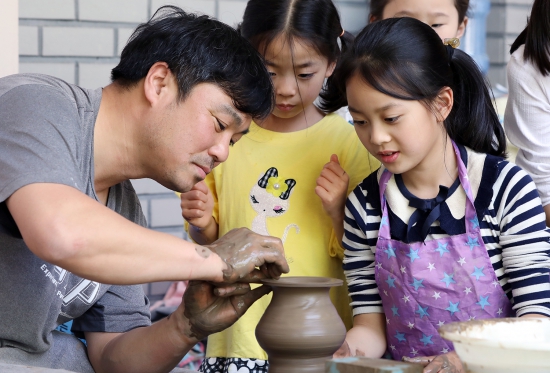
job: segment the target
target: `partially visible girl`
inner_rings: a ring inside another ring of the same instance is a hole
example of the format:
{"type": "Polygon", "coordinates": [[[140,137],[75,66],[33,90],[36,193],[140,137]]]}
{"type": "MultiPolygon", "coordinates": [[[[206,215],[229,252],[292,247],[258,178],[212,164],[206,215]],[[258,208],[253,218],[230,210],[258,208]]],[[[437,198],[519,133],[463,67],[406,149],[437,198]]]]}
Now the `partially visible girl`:
{"type": "MultiPolygon", "coordinates": [[[[191,237],[198,242],[211,242],[233,228],[247,227],[258,233],[280,237],[283,241],[292,276],[322,276],[344,278],[342,266],[343,249],[340,242],[343,235],[344,206],[347,195],[362,179],[379,166],[379,162],[368,154],[349,124],[340,116],[319,110],[314,102],[322,91],[325,79],[331,80],[332,71],[339,62],[341,48],[345,49],[352,38],[342,28],[337,10],[331,0],[250,0],[247,5],[240,29],[243,36],[249,40],[264,57],[275,88],[275,106],[271,115],[262,123],[252,123],[249,133],[231,148],[228,160],[213,170],[204,183],[197,184],[193,191],[182,195],[182,209],[191,237]]],[[[201,368],[202,372],[267,372],[267,356],[255,339],[255,327],[272,297],[266,296],[256,302],[239,321],[226,331],[209,336],[206,357],[201,368]]],[[[333,302],[347,325],[351,328],[351,309],[346,287],[342,287],[331,292],[333,302]]],[[[219,122],[220,132],[225,125],[219,122]]]]}
{"type": "Polygon", "coordinates": [[[395,358],[421,362],[427,365],[424,372],[462,372],[463,368],[450,343],[439,336],[437,328],[448,322],[501,317],[550,317],[550,234],[546,230],[544,213],[533,180],[520,168],[504,159],[506,143],[504,133],[492,104],[490,92],[476,64],[466,53],[445,45],[431,27],[413,18],[392,18],[370,24],[358,35],[350,52],[345,55],[335,75],[323,106],[326,111],[349,105],[355,129],[363,145],[382,162],[382,167],[368,177],[349,195],[346,205],[344,248],[345,252],[344,265],[354,312],[354,325],[336,356],[364,355],[379,358],[387,350],[395,358]]]}
{"type": "Polygon", "coordinates": [[[520,148],[516,157],[517,164],[523,168],[533,177],[542,200],[546,215],[546,224],[550,227],[550,86],[550,0],[534,0],[527,26],[513,43],[510,51],[511,55],[507,71],[508,75],[509,95],[504,118],[504,126],[510,142],[520,148]]]}
{"type": "Polygon", "coordinates": [[[469,6],[469,0],[371,0],[369,22],[390,18],[399,17],[410,17],[415,18],[427,24],[435,30],[442,40],[446,38],[461,38],[465,31],[468,20],[467,13],[469,6]]]}

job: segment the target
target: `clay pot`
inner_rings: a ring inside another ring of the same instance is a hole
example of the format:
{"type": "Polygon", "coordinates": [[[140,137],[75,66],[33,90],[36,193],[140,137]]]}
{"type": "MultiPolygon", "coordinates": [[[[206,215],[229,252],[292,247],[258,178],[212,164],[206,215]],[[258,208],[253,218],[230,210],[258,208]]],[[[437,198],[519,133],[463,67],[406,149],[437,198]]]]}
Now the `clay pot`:
{"type": "Polygon", "coordinates": [[[343,285],[343,280],[321,277],[284,277],[277,280],[263,280],[263,282],[273,288],[273,296],[270,303],[256,328],[256,337],[260,346],[268,353],[269,373],[324,373],[326,360],[331,359],[333,354],[343,344],[346,333],[346,329],[329,296],[329,291],[331,287],[343,285]]]}

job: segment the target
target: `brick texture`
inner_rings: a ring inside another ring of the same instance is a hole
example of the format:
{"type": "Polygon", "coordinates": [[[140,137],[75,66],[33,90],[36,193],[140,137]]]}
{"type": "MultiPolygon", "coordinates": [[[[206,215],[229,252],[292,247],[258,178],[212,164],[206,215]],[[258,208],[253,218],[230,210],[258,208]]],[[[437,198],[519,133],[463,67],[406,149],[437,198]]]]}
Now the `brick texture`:
{"type": "Polygon", "coordinates": [[[183,225],[183,219],[180,205],[180,201],[174,193],[172,193],[165,198],[151,200],[151,219],[150,223],[151,227],[169,227],[177,225],[183,225]]]}
{"type": "Polygon", "coordinates": [[[193,0],[152,0],[152,4],[151,8],[153,12],[161,6],[164,5],[175,5],[187,11],[192,12],[199,12],[205,14],[211,15],[215,15],[216,11],[216,0],[199,0],[201,1],[193,0]]]}
{"type": "Polygon", "coordinates": [[[113,63],[111,64],[80,63],[79,64],[79,85],[85,88],[93,89],[106,86],[106,85],[110,84],[110,73],[112,69],[117,65],[113,63]]]}
{"type": "Polygon", "coordinates": [[[34,19],[72,20],[75,19],[76,12],[75,9],[75,0],[19,0],[19,17],[23,19],[27,18],[34,19]]]}
{"type": "Polygon", "coordinates": [[[19,63],[19,73],[39,73],[58,77],[66,81],[66,82],[74,84],[75,82],[75,63],[47,63],[49,62],[33,63],[19,63]]]}
{"type": "Polygon", "coordinates": [[[74,27],[43,27],[43,56],[77,56],[100,57],[109,57],[114,55],[114,30],[110,28],[74,27]]]}
{"type": "Polygon", "coordinates": [[[19,26],[19,55],[39,55],[39,42],[38,38],[39,34],[39,28],[36,26],[19,26]]]}
{"type": "Polygon", "coordinates": [[[120,55],[122,51],[129,39],[134,30],[135,29],[129,28],[119,28],[118,30],[117,45],[117,56],[121,56],[120,55]]]}
{"type": "Polygon", "coordinates": [[[149,18],[148,9],[148,0],[77,0],[79,7],[79,19],[87,21],[121,22],[138,23],[144,22],[149,18]]]}
{"type": "Polygon", "coordinates": [[[244,0],[223,0],[219,2],[218,14],[217,16],[221,21],[231,26],[236,27],[239,22],[241,22],[247,2],[244,0]]]}

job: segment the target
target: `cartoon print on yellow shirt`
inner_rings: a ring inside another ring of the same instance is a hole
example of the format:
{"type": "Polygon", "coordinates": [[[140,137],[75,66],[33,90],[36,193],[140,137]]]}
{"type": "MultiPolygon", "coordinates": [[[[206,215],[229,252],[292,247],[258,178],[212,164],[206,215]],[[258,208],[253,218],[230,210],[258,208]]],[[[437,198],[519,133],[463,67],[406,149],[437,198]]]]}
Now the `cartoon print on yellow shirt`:
{"type": "MultiPolygon", "coordinates": [[[[257,215],[253,220],[251,229],[258,234],[276,236],[275,234],[270,234],[267,229],[267,218],[279,217],[289,209],[289,198],[296,183],[295,179],[287,179],[278,176],[278,170],[274,167],[270,167],[264,174],[260,175],[258,182],[252,188],[250,194],[250,202],[257,215]]],[[[299,233],[299,226],[295,224],[289,224],[284,230],[281,240],[284,244],[290,228],[295,228],[296,232],[299,233]]]]}

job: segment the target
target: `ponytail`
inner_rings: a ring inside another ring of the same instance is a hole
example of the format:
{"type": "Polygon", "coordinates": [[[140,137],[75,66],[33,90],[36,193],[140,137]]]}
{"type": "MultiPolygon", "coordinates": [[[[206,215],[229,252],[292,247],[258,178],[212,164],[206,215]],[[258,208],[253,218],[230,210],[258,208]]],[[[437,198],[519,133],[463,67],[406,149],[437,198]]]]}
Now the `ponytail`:
{"type": "MultiPolygon", "coordinates": [[[[323,88],[319,95],[320,99],[318,106],[320,109],[326,113],[331,113],[347,105],[347,100],[345,96],[345,84],[340,84],[339,78],[337,72],[342,69],[343,57],[336,60],[336,66],[332,75],[327,79],[323,88]],[[344,92],[340,92],[343,87],[344,92]]],[[[353,44],[354,38],[352,34],[344,30],[343,35],[339,36],[340,44],[341,56],[344,56],[349,51],[353,44]]]]}
{"type": "Polygon", "coordinates": [[[449,63],[452,71],[452,86],[454,97],[454,103],[451,112],[445,121],[445,127],[450,137],[458,143],[465,145],[477,152],[506,157],[506,140],[503,128],[493,105],[493,98],[488,83],[484,78],[478,66],[470,56],[461,50],[456,49],[449,63]]]}

